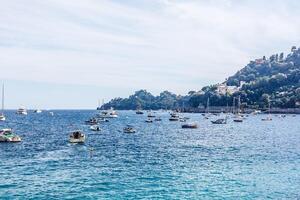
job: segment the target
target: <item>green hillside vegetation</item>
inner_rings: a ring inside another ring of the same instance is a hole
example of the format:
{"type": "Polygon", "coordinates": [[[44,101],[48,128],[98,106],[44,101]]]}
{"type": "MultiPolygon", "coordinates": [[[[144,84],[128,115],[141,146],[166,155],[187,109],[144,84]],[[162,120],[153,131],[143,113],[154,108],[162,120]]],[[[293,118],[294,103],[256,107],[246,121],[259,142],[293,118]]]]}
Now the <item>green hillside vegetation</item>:
{"type": "Polygon", "coordinates": [[[159,96],[155,96],[145,90],[141,90],[132,95],[127,98],[115,98],[103,106],[103,110],[113,106],[116,109],[153,109],[151,110],[162,109],[195,108],[205,106],[208,98],[210,99],[210,106],[232,106],[234,98],[240,96],[244,107],[253,108],[265,108],[270,103],[272,107],[285,108],[293,108],[300,107],[300,48],[292,47],[291,51],[292,52],[285,57],[283,53],[271,55],[268,59],[264,56],[262,58],[252,61],[234,75],[229,77],[224,83],[204,87],[198,91],[190,91],[187,95],[183,96],[177,95],[167,91],[162,92],[159,96]]]}

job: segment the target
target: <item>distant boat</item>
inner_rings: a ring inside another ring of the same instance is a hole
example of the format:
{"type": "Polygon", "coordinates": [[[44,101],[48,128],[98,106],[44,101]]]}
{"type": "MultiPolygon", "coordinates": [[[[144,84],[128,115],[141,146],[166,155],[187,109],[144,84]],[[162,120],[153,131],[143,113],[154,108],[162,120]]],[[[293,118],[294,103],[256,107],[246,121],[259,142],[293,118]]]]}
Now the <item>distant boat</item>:
{"type": "Polygon", "coordinates": [[[262,121],[272,121],[272,118],[270,112],[270,102],[269,100],[268,107],[268,116],[267,117],[262,119],[262,121]]]}
{"type": "Polygon", "coordinates": [[[34,113],[42,113],[42,110],[38,109],[34,110],[34,113]]]}
{"type": "Polygon", "coordinates": [[[100,118],[117,118],[118,116],[115,110],[114,111],[112,107],[109,111],[104,111],[100,113],[102,114],[97,114],[97,117],[100,118]]]}
{"type": "Polygon", "coordinates": [[[154,121],[149,118],[148,119],[144,121],[147,123],[152,123],[154,121]]]}
{"type": "Polygon", "coordinates": [[[92,118],[84,122],[87,124],[90,125],[94,125],[98,124],[98,122],[96,118],[92,118]]]}
{"type": "Polygon", "coordinates": [[[222,118],[218,119],[210,122],[213,124],[226,124],[227,122],[227,120],[222,118]]]}
{"type": "Polygon", "coordinates": [[[147,116],[149,118],[154,118],[156,116],[151,112],[149,112],[147,116]]]}
{"type": "Polygon", "coordinates": [[[4,83],[2,86],[2,107],[0,115],[0,121],[5,121],[6,119],[4,113],[4,83]]]}
{"type": "Polygon", "coordinates": [[[133,126],[129,125],[127,125],[123,130],[124,133],[136,133],[136,131],[133,126]]]}
{"type": "Polygon", "coordinates": [[[240,97],[239,95],[238,102],[238,107],[237,112],[235,116],[233,121],[236,122],[243,122],[243,118],[244,119],[240,114],[240,108],[241,100],[240,102],[240,97]]]}
{"type": "Polygon", "coordinates": [[[23,115],[27,115],[28,113],[27,114],[27,109],[23,107],[22,107],[18,109],[16,113],[16,114],[23,115]]]}
{"type": "Polygon", "coordinates": [[[144,112],[140,110],[137,110],[136,113],[137,114],[141,115],[145,113],[144,112]]]}
{"type": "Polygon", "coordinates": [[[198,127],[197,123],[190,123],[186,124],[183,124],[182,127],[184,129],[194,129],[198,128],[198,127]]]}
{"type": "Polygon", "coordinates": [[[154,121],[161,121],[163,120],[159,117],[154,119],[156,120],[154,121]]]}
{"type": "Polygon", "coordinates": [[[71,133],[69,137],[69,142],[72,143],[84,143],[85,141],[85,134],[83,132],[79,131],[75,131],[71,133]]]}
{"type": "Polygon", "coordinates": [[[17,135],[12,132],[12,129],[4,129],[0,130],[0,142],[21,142],[21,138],[17,135]]]}
{"type": "Polygon", "coordinates": [[[100,131],[101,130],[99,126],[97,125],[92,125],[91,127],[90,125],[90,130],[95,131],[100,131]]]}
{"type": "Polygon", "coordinates": [[[54,116],[54,113],[53,112],[49,112],[50,115],[53,116],[54,116]]]}

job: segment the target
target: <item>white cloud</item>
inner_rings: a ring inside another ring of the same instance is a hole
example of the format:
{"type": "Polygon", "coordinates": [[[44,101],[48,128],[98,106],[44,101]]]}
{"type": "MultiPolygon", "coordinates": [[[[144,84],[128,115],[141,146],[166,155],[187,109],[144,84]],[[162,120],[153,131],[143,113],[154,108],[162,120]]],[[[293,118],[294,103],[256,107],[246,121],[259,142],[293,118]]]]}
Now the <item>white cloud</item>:
{"type": "Polygon", "coordinates": [[[65,83],[101,86],[108,86],[122,89],[127,88],[137,89],[146,88],[156,92],[166,89],[170,89],[175,92],[185,93],[190,89],[200,89],[203,84],[208,82],[221,81],[246,64],[250,59],[281,50],[286,50],[292,45],[299,43],[300,28],[299,13],[294,10],[300,3],[293,1],[261,1],[233,1],[228,0],[198,1],[163,0],[138,2],[139,4],[101,0],[46,0],[42,1],[32,0],[25,0],[1,1],[0,14],[0,79],[31,80],[58,83],[65,83]]]}

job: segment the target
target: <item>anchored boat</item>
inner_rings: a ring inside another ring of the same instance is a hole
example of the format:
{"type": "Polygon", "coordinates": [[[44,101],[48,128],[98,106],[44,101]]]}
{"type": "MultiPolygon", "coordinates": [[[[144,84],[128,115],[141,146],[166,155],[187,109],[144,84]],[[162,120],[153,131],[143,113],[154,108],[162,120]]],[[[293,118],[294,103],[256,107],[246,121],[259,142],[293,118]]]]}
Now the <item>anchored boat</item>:
{"type": "Polygon", "coordinates": [[[27,115],[28,113],[27,114],[27,109],[24,107],[22,107],[18,109],[16,113],[16,114],[23,115],[27,115]]]}
{"type": "Polygon", "coordinates": [[[0,130],[0,142],[21,142],[21,138],[17,135],[13,133],[12,129],[4,129],[0,130]]]}
{"type": "Polygon", "coordinates": [[[69,137],[69,142],[72,143],[84,143],[85,141],[85,134],[83,132],[79,131],[75,131],[71,133],[69,137]]]}
{"type": "Polygon", "coordinates": [[[133,126],[129,125],[127,125],[123,130],[124,133],[135,133],[136,131],[133,126]]]}
{"type": "Polygon", "coordinates": [[[198,127],[197,123],[187,123],[189,124],[184,124],[183,123],[182,128],[187,129],[194,129],[198,128],[198,127]]]}

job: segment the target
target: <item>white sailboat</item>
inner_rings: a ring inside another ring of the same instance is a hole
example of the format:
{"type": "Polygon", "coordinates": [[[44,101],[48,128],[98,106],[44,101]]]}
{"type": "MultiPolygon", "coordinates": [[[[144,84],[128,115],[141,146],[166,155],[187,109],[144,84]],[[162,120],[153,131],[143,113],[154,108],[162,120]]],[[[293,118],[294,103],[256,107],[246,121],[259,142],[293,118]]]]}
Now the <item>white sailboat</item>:
{"type": "Polygon", "coordinates": [[[4,83],[2,86],[2,107],[0,115],[0,121],[5,121],[6,119],[4,113],[4,83]]]}
{"type": "Polygon", "coordinates": [[[262,121],[272,121],[272,118],[270,112],[270,101],[269,99],[268,110],[268,116],[267,117],[262,119],[262,121]]]}
{"type": "Polygon", "coordinates": [[[243,122],[243,118],[240,114],[240,104],[241,106],[240,95],[238,98],[238,105],[237,114],[236,112],[235,117],[233,121],[236,122],[243,122]]]}

